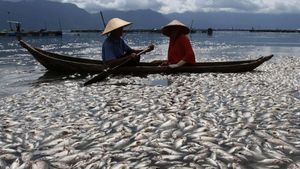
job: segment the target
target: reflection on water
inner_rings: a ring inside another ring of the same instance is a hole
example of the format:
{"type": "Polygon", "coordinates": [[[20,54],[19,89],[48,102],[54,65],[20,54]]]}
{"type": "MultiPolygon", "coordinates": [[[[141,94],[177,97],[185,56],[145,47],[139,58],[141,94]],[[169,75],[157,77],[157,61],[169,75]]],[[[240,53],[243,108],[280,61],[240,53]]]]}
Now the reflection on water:
{"type": "MultiPolygon", "coordinates": [[[[190,36],[196,56],[197,61],[239,60],[246,59],[254,59],[262,55],[274,54],[276,58],[291,56],[297,56],[300,51],[300,34],[284,33],[261,33],[239,32],[215,32],[213,36],[208,36],[204,34],[197,33],[190,36]]],[[[31,82],[35,82],[38,78],[43,76],[46,71],[26,50],[20,47],[17,40],[12,37],[0,37],[0,98],[6,96],[24,91],[31,88],[31,82]]],[[[24,40],[33,45],[50,51],[72,56],[77,57],[81,57],[93,59],[101,59],[101,46],[105,38],[96,33],[87,33],[78,35],[70,33],[65,33],[62,38],[45,37],[39,38],[24,37],[24,40]]],[[[165,59],[168,47],[168,38],[159,34],[153,33],[130,33],[125,36],[126,40],[131,47],[136,48],[142,48],[152,43],[156,45],[155,50],[142,56],[141,60],[147,62],[158,59],[165,59]]],[[[168,85],[160,79],[146,84],[150,85],[168,85]]]]}

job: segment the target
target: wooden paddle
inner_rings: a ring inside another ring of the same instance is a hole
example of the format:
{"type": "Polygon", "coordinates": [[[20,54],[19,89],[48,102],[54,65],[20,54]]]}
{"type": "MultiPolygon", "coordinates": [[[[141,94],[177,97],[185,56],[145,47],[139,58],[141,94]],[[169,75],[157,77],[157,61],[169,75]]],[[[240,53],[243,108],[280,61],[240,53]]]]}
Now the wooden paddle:
{"type": "MultiPolygon", "coordinates": [[[[125,64],[132,60],[133,58],[131,58],[131,57],[127,59],[123,62],[111,68],[112,67],[109,67],[105,69],[99,74],[91,79],[84,83],[84,86],[91,85],[89,84],[95,83],[101,81],[105,79],[110,75],[112,74],[112,72],[125,64]]],[[[153,50],[153,46],[149,45],[151,46],[149,46],[145,49],[138,53],[137,56],[139,56],[143,54],[152,50],[153,50]]]]}

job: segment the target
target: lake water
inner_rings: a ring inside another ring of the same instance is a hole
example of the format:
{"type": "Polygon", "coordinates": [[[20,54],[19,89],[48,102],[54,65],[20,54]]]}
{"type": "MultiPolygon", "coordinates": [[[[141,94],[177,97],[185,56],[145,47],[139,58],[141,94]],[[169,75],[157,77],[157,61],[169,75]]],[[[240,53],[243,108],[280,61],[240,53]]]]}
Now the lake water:
{"type": "MultiPolygon", "coordinates": [[[[253,59],[263,55],[275,54],[275,57],[282,56],[297,56],[300,52],[300,34],[286,33],[261,33],[239,32],[214,32],[213,36],[208,36],[205,34],[198,33],[190,35],[198,62],[216,60],[234,60],[253,59]]],[[[0,98],[16,93],[20,93],[32,89],[34,83],[39,82],[39,77],[43,76],[46,71],[26,50],[22,49],[15,38],[11,37],[0,37],[0,83],[1,89],[0,94],[0,98]]],[[[36,38],[24,37],[24,40],[33,45],[50,51],[64,54],[76,57],[81,57],[95,59],[101,59],[101,46],[105,37],[95,33],[83,33],[79,34],[65,33],[62,38],[50,38],[46,37],[40,38],[36,38]]],[[[152,33],[128,33],[124,37],[130,46],[134,48],[144,47],[151,43],[155,44],[156,48],[153,52],[149,53],[142,57],[142,61],[149,61],[157,59],[164,59],[167,53],[168,39],[160,34],[152,33]]]]}
{"type": "MultiPolygon", "coordinates": [[[[77,74],[66,76],[58,76],[46,74],[46,70],[24,49],[20,47],[14,38],[0,38],[0,45],[0,168],[51,168],[212,168],[245,168],[250,169],[283,168],[294,169],[299,168],[300,162],[300,34],[233,32],[214,32],[213,37],[202,34],[192,34],[191,38],[198,62],[205,61],[214,61],[255,59],[262,55],[274,54],[274,57],[251,72],[239,73],[186,73],[173,75],[155,74],[144,76],[113,76],[104,81],[85,87],[81,85],[92,76],[82,77],[77,74]]],[[[76,57],[100,59],[103,38],[98,34],[67,34],[60,38],[24,38],[28,43],[46,50],[76,57]]],[[[125,36],[130,46],[139,48],[154,43],[157,49],[141,57],[146,62],[157,59],[164,59],[167,53],[168,39],[160,34],[142,33],[132,33],[125,36]]]]}

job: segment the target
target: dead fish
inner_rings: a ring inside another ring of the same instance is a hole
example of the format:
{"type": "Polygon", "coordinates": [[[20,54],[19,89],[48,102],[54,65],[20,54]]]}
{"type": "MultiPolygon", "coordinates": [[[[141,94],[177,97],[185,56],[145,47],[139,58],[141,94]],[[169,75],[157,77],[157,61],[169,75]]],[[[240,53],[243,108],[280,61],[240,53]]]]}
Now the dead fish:
{"type": "Polygon", "coordinates": [[[108,121],[104,122],[104,123],[101,128],[101,130],[105,130],[111,127],[112,123],[111,121],[108,121]]]}
{"type": "Polygon", "coordinates": [[[116,143],[115,144],[113,148],[116,149],[121,149],[125,147],[134,141],[134,138],[124,138],[122,139],[116,143]]]}
{"type": "Polygon", "coordinates": [[[18,169],[19,168],[21,164],[21,160],[18,158],[10,165],[10,169],[18,169]]]}
{"type": "Polygon", "coordinates": [[[298,161],[296,162],[291,164],[286,168],[289,169],[299,169],[300,166],[300,162],[298,161]]]}
{"type": "Polygon", "coordinates": [[[73,168],[71,166],[66,163],[58,161],[51,161],[51,166],[53,166],[55,168],[64,168],[62,169],[73,168]]]}
{"type": "Polygon", "coordinates": [[[196,169],[203,169],[205,168],[200,165],[193,162],[192,162],[188,164],[190,165],[189,166],[196,169]]]}
{"type": "Polygon", "coordinates": [[[244,147],[240,146],[237,146],[230,148],[228,151],[229,154],[232,154],[242,149],[244,147]]]}
{"type": "Polygon", "coordinates": [[[184,162],[185,161],[190,161],[194,160],[195,156],[195,154],[190,154],[183,157],[184,162]]]}
{"type": "Polygon", "coordinates": [[[39,161],[34,161],[32,164],[32,169],[49,169],[50,167],[48,163],[48,162],[41,160],[37,160],[39,161]]]}
{"type": "Polygon", "coordinates": [[[162,155],[159,157],[163,160],[170,161],[177,161],[175,160],[179,161],[182,160],[183,157],[182,154],[175,154],[173,155],[162,155]]]}
{"type": "Polygon", "coordinates": [[[89,164],[85,167],[86,166],[82,166],[86,168],[84,169],[93,169],[100,168],[104,167],[105,163],[106,162],[101,161],[97,161],[95,162],[94,162],[90,164],[89,164]]]}
{"type": "Polygon", "coordinates": [[[12,161],[17,159],[19,157],[13,154],[2,154],[1,156],[0,154],[0,159],[7,161],[12,161]]]}
{"type": "Polygon", "coordinates": [[[242,165],[243,164],[235,163],[236,162],[232,163],[232,169],[246,169],[248,168],[242,165]]]}
{"type": "Polygon", "coordinates": [[[291,147],[293,146],[284,141],[280,139],[278,139],[273,137],[272,139],[265,140],[267,141],[274,144],[281,146],[286,146],[291,147]]]}
{"type": "Polygon", "coordinates": [[[284,163],[280,160],[278,159],[264,159],[256,162],[260,164],[271,165],[280,165],[284,163]]]}
{"type": "Polygon", "coordinates": [[[132,151],[139,152],[148,152],[152,154],[160,154],[154,149],[156,148],[140,145],[142,146],[139,146],[131,148],[132,151]]]}
{"type": "Polygon", "coordinates": [[[245,137],[251,133],[252,133],[252,130],[248,129],[243,129],[239,131],[233,136],[236,137],[245,137]]]}
{"type": "Polygon", "coordinates": [[[61,151],[51,155],[51,157],[55,158],[60,159],[73,154],[75,153],[79,153],[81,151],[77,150],[64,148],[63,151],[61,151]]]}
{"type": "Polygon", "coordinates": [[[185,127],[182,129],[184,133],[194,130],[197,126],[196,124],[191,124],[193,125],[189,125],[185,127]]]}
{"type": "Polygon", "coordinates": [[[201,137],[204,137],[210,135],[209,133],[205,132],[195,132],[191,133],[187,133],[184,135],[191,139],[198,141],[201,141],[201,137]]]}
{"type": "Polygon", "coordinates": [[[182,121],[179,121],[178,126],[181,130],[182,129],[186,126],[186,123],[182,121]]]}
{"type": "Polygon", "coordinates": [[[235,153],[234,155],[238,157],[240,161],[247,162],[248,162],[250,158],[248,157],[250,156],[247,156],[239,152],[235,153]]]}
{"type": "Polygon", "coordinates": [[[212,142],[216,142],[214,143],[219,142],[220,138],[207,136],[201,136],[200,135],[199,140],[203,141],[212,142]]]}
{"type": "Polygon", "coordinates": [[[149,145],[160,148],[165,148],[172,149],[173,147],[173,142],[169,141],[166,139],[155,139],[150,142],[152,143],[149,143],[149,145]]]}
{"type": "Polygon", "coordinates": [[[216,160],[216,164],[217,163],[219,168],[222,169],[228,169],[227,165],[222,161],[220,160],[216,160]]]}
{"type": "Polygon", "coordinates": [[[248,139],[252,141],[256,144],[261,146],[265,141],[265,140],[260,137],[257,136],[253,134],[250,134],[248,137],[248,139]]]}
{"type": "Polygon", "coordinates": [[[144,161],[139,161],[135,164],[130,167],[132,168],[148,168],[150,166],[151,162],[151,160],[142,160],[144,161]]]}
{"type": "Polygon", "coordinates": [[[175,140],[175,149],[180,149],[178,148],[182,147],[182,145],[186,142],[187,138],[185,137],[181,138],[179,138],[175,140]]]}
{"type": "Polygon", "coordinates": [[[129,169],[130,168],[128,164],[124,163],[116,163],[118,164],[114,164],[111,168],[112,169],[129,169]]]}
{"type": "Polygon", "coordinates": [[[6,161],[1,159],[0,160],[0,168],[2,169],[3,167],[3,169],[7,167],[8,167],[6,161]]]}
{"type": "Polygon", "coordinates": [[[287,156],[282,152],[277,150],[273,150],[265,149],[264,153],[271,157],[273,157],[277,159],[281,159],[281,160],[289,162],[289,163],[293,161],[292,159],[287,158],[287,156]]]}
{"type": "Polygon", "coordinates": [[[126,151],[128,152],[123,152],[116,150],[118,151],[114,151],[112,155],[110,157],[117,161],[122,161],[129,160],[127,161],[134,160],[138,160],[139,153],[137,152],[132,152],[126,151]]]}
{"type": "Polygon", "coordinates": [[[172,132],[172,137],[175,139],[180,137],[184,134],[183,133],[180,129],[178,130],[176,130],[172,132]]]}
{"type": "Polygon", "coordinates": [[[205,141],[200,141],[200,145],[201,144],[209,148],[222,149],[220,146],[211,142],[205,141]]]}
{"type": "Polygon", "coordinates": [[[23,162],[28,162],[32,159],[33,155],[33,153],[29,152],[23,152],[25,153],[21,153],[21,158],[23,162]]]}
{"type": "Polygon", "coordinates": [[[193,160],[195,162],[200,162],[207,158],[208,158],[209,153],[207,152],[209,151],[205,152],[204,152],[200,154],[196,154],[193,160]]]}
{"type": "Polygon", "coordinates": [[[50,147],[55,146],[62,142],[64,142],[64,139],[62,138],[57,138],[54,136],[50,136],[48,137],[44,140],[42,141],[41,145],[45,146],[46,147],[50,147]]]}
{"type": "Polygon", "coordinates": [[[225,151],[221,149],[212,149],[210,150],[216,153],[216,155],[219,155],[219,158],[226,160],[226,162],[230,163],[231,162],[240,162],[239,158],[236,157],[231,154],[230,154],[225,151]]]}
{"type": "Polygon", "coordinates": [[[178,161],[173,161],[161,160],[157,160],[157,162],[156,160],[154,164],[157,165],[161,166],[165,166],[178,164],[182,163],[178,161]]]}
{"type": "Polygon", "coordinates": [[[171,128],[176,126],[177,125],[177,121],[173,120],[169,120],[165,122],[159,127],[162,128],[171,128]]]}
{"type": "Polygon", "coordinates": [[[182,153],[178,151],[172,150],[174,149],[163,147],[165,148],[160,148],[158,151],[162,154],[177,155],[181,155],[182,153]]]}
{"type": "MultiPolygon", "coordinates": [[[[57,153],[61,152],[65,150],[65,147],[52,147],[54,148],[49,148],[45,150],[37,150],[33,152],[33,155],[44,156],[48,156],[53,155],[57,153]]],[[[45,147],[47,147],[46,145],[45,147]]]]}
{"type": "Polygon", "coordinates": [[[171,137],[172,134],[174,130],[173,128],[169,128],[171,129],[167,129],[160,132],[160,138],[167,138],[171,137]]]}
{"type": "Polygon", "coordinates": [[[4,148],[0,149],[0,150],[2,153],[3,154],[7,153],[12,154],[18,153],[17,152],[17,150],[15,149],[7,148],[4,148]]]}
{"type": "Polygon", "coordinates": [[[70,154],[72,155],[67,155],[58,159],[58,161],[68,164],[76,162],[82,160],[88,159],[92,156],[91,155],[85,152],[77,152],[79,153],[70,154]]]}
{"type": "Polygon", "coordinates": [[[219,167],[219,166],[215,159],[211,158],[209,158],[209,157],[205,159],[209,164],[215,167],[219,167]]]}
{"type": "Polygon", "coordinates": [[[300,155],[300,150],[299,150],[295,147],[291,145],[280,145],[278,146],[273,147],[275,148],[275,149],[283,151],[287,154],[300,155]]]}
{"type": "Polygon", "coordinates": [[[32,168],[32,162],[25,162],[19,166],[18,169],[27,169],[32,168]]]}
{"type": "Polygon", "coordinates": [[[248,147],[243,147],[243,150],[238,153],[241,153],[245,155],[256,159],[256,160],[260,160],[268,158],[266,156],[258,152],[253,151],[247,148],[248,147]]]}

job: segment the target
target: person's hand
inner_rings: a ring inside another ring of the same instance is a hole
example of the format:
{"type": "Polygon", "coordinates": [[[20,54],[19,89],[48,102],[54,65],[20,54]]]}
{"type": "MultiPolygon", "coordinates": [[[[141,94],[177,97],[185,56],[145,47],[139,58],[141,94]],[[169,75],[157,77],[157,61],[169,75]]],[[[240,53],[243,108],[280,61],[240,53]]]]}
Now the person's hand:
{"type": "Polygon", "coordinates": [[[152,51],[153,50],[155,46],[152,44],[148,46],[149,50],[152,51]]]}
{"type": "Polygon", "coordinates": [[[173,68],[177,68],[182,66],[186,64],[186,61],[182,60],[181,60],[176,64],[172,64],[168,65],[168,67],[173,68]]]}
{"type": "Polygon", "coordinates": [[[168,66],[168,61],[166,59],[164,62],[163,60],[159,66],[168,66]]]}
{"type": "Polygon", "coordinates": [[[180,66],[177,64],[171,64],[167,66],[170,68],[176,68],[180,66]]]}
{"type": "Polygon", "coordinates": [[[131,53],[130,56],[132,59],[136,58],[138,55],[135,53],[131,53]]]}

